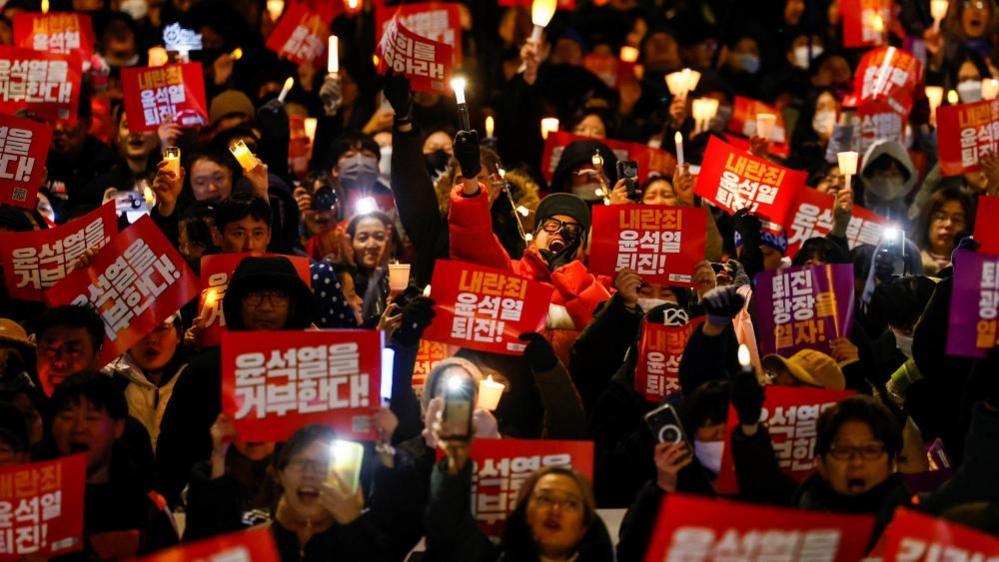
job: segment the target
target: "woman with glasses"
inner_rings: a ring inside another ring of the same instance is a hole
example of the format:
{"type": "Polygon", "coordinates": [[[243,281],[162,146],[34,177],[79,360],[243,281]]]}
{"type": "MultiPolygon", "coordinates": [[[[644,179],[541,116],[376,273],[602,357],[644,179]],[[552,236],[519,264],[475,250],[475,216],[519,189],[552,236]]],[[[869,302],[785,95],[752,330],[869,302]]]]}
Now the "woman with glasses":
{"type": "Polygon", "coordinates": [[[968,192],[958,187],[948,187],[936,192],[932,195],[917,223],[915,241],[920,248],[924,272],[928,275],[934,275],[942,269],[950,265],[952,252],[962,237],[972,232],[975,213],[974,201],[968,192]]]}
{"type": "Polygon", "coordinates": [[[611,540],[604,524],[596,512],[596,504],[591,486],[584,476],[568,467],[546,466],[530,475],[521,485],[514,509],[505,522],[500,542],[496,545],[484,534],[473,517],[470,507],[472,463],[468,461],[471,442],[447,441],[442,444],[448,455],[434,467],[430,502],[427,511],[427,547],[434,560],[461,562],[491,562],[500,560],[562,562],[611,562],[614,558],[611,540]]]}

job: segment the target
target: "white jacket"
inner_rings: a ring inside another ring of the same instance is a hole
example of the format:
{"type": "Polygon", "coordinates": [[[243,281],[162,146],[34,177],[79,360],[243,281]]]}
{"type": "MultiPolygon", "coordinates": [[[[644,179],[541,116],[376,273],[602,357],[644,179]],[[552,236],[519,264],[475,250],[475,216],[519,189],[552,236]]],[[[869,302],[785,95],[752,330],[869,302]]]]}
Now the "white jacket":
{"type": "Polygon", "coordinates": [[[150,382],[142,371],[131,359],[127,354],[123,354],[104,369],[114,376],[126,379],[128,383],[125,389],[125,395],[128,406],[129,414],[140,422],[146,429],[150,436],[153,450],[155,451],[161,422],[165,411],[171,397],[175,384],[187,366],[186,362],[171,376],[167,383],[159,387],[150,382]]]}

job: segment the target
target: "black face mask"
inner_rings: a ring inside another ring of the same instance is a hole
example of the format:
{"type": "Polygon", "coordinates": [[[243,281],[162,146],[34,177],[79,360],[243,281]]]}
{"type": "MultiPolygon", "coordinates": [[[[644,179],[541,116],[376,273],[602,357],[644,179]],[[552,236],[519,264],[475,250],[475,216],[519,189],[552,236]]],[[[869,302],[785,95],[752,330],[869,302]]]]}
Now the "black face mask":
{"type": "Polygon", "coordinates": [[[428,172],[434,178],[445,170],[450,160],[451,156],[443,150],[438,150],[424,155],[424,157],[428,172]]]}

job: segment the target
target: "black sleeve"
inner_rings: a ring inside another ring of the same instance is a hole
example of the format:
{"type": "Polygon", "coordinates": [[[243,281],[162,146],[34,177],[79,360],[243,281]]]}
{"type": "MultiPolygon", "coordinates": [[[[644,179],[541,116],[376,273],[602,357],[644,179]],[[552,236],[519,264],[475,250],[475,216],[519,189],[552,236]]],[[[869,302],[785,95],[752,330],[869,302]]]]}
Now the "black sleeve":
{"type": "Polygon", "coordinates": [[[597,399],[621,364],[629,347],[635,340],[641,323],[642,315],[641,310],[628,310],[621,299],[616,293],[596,314],[580,335],[570,350],[569,371],[587,412],[591,411],[597,399]]]}
{"type": "Polygon", "coordinates": [[[726,378],[732,371],[733,360],[738,348],[738,344],[733,327],[729,323],[722,333],[716,336],[705,335],[702,328],[696,328],[692,333],[685,348],[680,362],[678,377],[683,394],[688,395],[700,385],[715,379],[726,378]]]}
{"type": "Polygon", "coordinates": [[[738,425],[732,433],[731,442],[740,498],[750,502],[777,505],[791,505],[793,495],[797,487],[796,482],[781,471],[773,449],[771,439],[766,428],[760,424],[757,432],[751,437],[745,435],[738,425]]]}
{"type": "Polygon", "coordinates": [[[449,475],[443,465],[448,460],[444,459],[436,465],[432,473],[430,501],[426,512],[425,523],[427,542],[427,554],[434,560],[460,562],[492,562],[497,560],[499,554],[496,548],[478,527],[472,516],[471,507],[471,480],[472,464],[470,460],[458,475],[449,475]]]}
{"type": "Polygon", "coordinates": [[[203,461],[193,466],[187,493],[185,530],[183,540],[188,542],[240,530],[243,526],[242,522],[241,501],[238,484],[228,474],[216,479],[211,479],[210,474],[211,469],[209,462],[203,461]]]}
{"type": "Polygon", "coordinates": [[[393,384],[390,405],[391,410],[397,417],[399,424],[393,437],[393,442],[398,443],[412,438],[420,434],[423,429],[423,423],[420,405],[412,386],[412,377],[418,349],[418,345],[406,346],[396,341],[391,344],[391,348],[395,351],[393,369],[393,384]]]}
{"type": "Polygon", "coordinates": [[[621,524],[617,549],[617,562],[642,562],[650,543],[661,505],[666,493],[653,481],[648,481],[642,488],[635,500],[628,509],[621,524]]]}

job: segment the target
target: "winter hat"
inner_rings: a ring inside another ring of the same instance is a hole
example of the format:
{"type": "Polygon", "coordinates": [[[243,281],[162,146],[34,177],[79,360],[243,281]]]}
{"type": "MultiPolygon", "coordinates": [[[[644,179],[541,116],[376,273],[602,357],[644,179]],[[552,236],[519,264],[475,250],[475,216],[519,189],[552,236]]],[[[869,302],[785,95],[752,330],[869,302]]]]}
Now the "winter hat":
{"type": "MultiPolygon", "coordinates": [[[[770,247],[780,252],[782,255],[786,253],[788,245],[787,237],[783,234],[778,234],[767,231],[761,231],[760,236],[760,243],[770,247]]],[[[737,247],[742,245],[742,237],[738,232],[734,232],[734,240],[737,247]]]]}
{"type": "Polygon", "coordinates": [[[220,93],[211,100],[209,111],[209,122],[211,127],[214,127],[219,121],[228,116],[236,114],[241,114],[252,120],[255,114],[255,109],[252,102],[248,96],[239,90],[234,90],[230,89],[220,93]]]}
{"type": "Polygon", "coordinates": [[[765,370],[773,370],[779,365],[783,365],[794,378],[808,385],[828,389],[841,390],[845,389],[845,378],[840,367],[833,358],[821,352],[811,349],[804,349],[787,358],[774,354],[765,356],[762,363],[765,370]]]}
{"type": "Polygon", "coordinates": [[[543,198],[536,210],[536,225],[540,226],[543,221],[555,215],[565,215],[573,218],[581,225],[584,235],[589,230],[591,223],[591,214],[588,204],[581,198],[571,193],[555,193],[543,198]]]}

